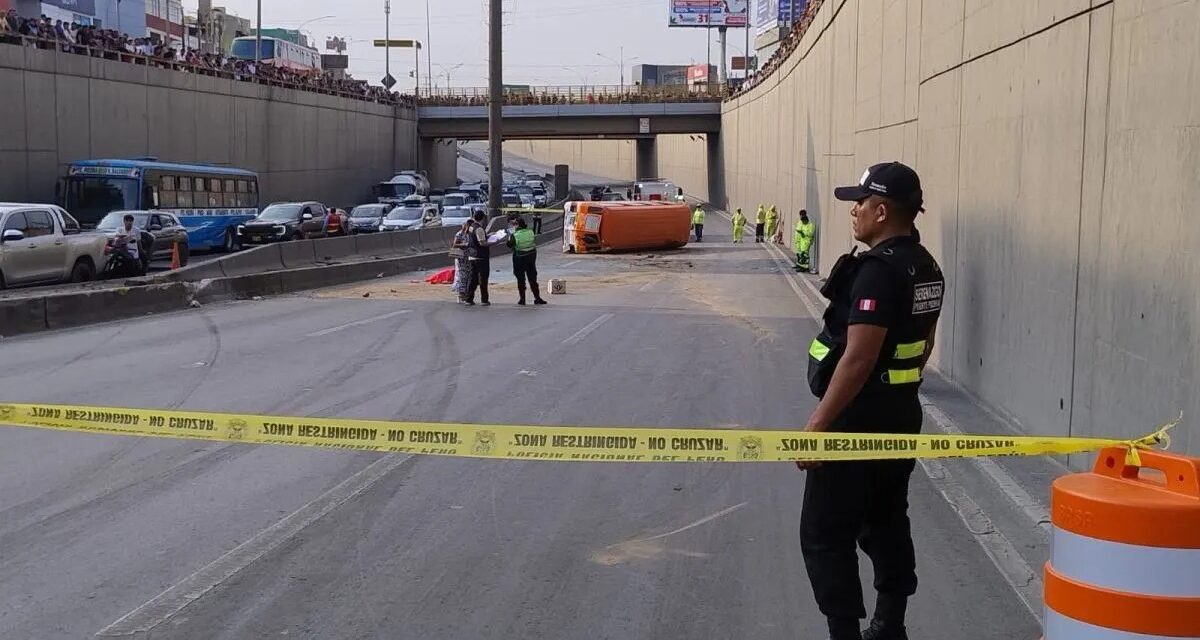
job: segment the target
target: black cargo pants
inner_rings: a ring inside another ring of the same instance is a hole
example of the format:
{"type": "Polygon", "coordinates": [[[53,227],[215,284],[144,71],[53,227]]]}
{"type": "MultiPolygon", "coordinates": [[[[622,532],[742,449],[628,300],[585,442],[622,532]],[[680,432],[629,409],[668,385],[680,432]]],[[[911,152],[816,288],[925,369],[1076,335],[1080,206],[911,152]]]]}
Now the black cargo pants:
{"type": "MultiPolygon", "coordinates": [[[[915,467],[915,460],[828,462],[807,472],[800,528],[801,548],[818,608],[828,618],[862,618],[866,616],[858,566],[857,545],[870,559],[874,569],[876,591],[900,598],[911,596],[916,590],[915,556],[908,513],[909,479],[915,467]]],[[[913,392],[911,401],[881,402],[861,396],[834,422],[834,431],[860,432],[918,433],[921,425],[921,408],[913,392]]]]}

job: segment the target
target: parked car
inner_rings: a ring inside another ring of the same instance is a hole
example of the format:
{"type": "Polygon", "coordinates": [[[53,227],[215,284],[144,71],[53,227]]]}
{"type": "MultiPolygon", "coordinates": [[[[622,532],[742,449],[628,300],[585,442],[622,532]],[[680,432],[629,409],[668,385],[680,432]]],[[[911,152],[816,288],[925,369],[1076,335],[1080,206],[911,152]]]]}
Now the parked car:
{"type": "Polygon", "coordinates": [[[503,193],[501,196],[502,207],[507,208],[523,208],[523,204],[519,195],[515,193],[503,193]]]}
{"type": "Polygon", "coordinates": [[[380,231],[400,231],[430,227],[442,226],[442,218],[440,214],[438,205],[413,197],[406,200],[392,210],[384,217],[380,226],[380,231]]]}
{"type": "Polygon", "coordinates": [[[609,191],[602,193],[598,199],[601,201],[625,201],[627,200],[624,194],[617,192],[609,191]]]}
{"type": "Polygon", "coordinates": [[[190,247],[188,235],[186,229],[174,214],[156,211],[115,211],[108,214],[98,223],[96,230],[108,237],[114,236],[119,229],[123,228],[125,215],[134,215],[134,225],[142,231],[139,241],[139,252],[143,272],[148,270],[151,260],[162,258],[171,259],[174,245],[179,244],[181,265],[187,264],[190,247]]]}
{"type": "Polygon", "coordinates": [[[535,207],[545,207],[548,203],[548,194],[546,189],[541,187],[533,187],[533,199],[535,207]]]}
{"type": "Polygon", "coordinates": [[[301,239],[323,235],[325,231],[326,208],[321,203],[310,201],[308,202],[274,203],[265,208],[256,218],[237,228],[242,244],[258,244],[301,239]]]}
{"type": "Polygon", "coordinates": [[[379,231],[384,218],[395,206],[391,204],[381,203],[372,203],[357,206],[350,212],[347,226],[351,233],[370,233],[379,231]]]}
{"type": "Polygon", "coordinates": [[[0,203],[0,287],[87,281],[94,279],[99,268],[104,262],[105,237],[98,234],[82,234],[79,223],[64,210],[56,206],[42,204],[0,203]]]}

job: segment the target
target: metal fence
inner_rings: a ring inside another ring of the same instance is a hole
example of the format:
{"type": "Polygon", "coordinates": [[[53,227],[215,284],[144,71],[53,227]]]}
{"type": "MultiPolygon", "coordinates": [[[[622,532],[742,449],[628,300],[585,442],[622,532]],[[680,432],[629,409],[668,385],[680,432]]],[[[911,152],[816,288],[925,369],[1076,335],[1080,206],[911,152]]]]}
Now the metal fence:
{"type": "MultiPolygon", "coordinates": [[[[707,84],[645,86],[591,85],[507,87],[504,92],[504,105],[657,103],[672,102],[713,102],[722,100],[730,94],[727,85],[719,83],[707,84]]],[[[482,106],[488,103],[489,91],[487,87],[468,87],[462,88],[421,89],[418,98],[419,104],[441,106],[482,106]]]]}
{"type": "MultiPolygon", "coordinates": [[[[385,92],[382,88],[374,87],[368,92],[355,91],[308,82],[298,82],[282,78],[275,78],[243,70],[192,64],[184,61],[167,59],[105,48],[85,46],[60,40],[33,37],[7,31],[0,31],[0,44],[15,46],[24,46],[71,55],[78,55],[206,76],[254,83],[262,85],[389,105],[414,105],[412,96],[385,92]]],[[[262,65],[268,68],[272,65],[262,65]]]]}

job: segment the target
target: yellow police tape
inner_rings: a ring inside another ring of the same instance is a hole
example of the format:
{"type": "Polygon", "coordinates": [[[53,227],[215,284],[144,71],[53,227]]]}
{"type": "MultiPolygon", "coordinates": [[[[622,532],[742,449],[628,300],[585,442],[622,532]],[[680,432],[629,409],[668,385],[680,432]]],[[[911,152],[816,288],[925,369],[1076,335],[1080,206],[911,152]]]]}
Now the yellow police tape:
{"type": "Polygon", "coordinates": [[[1145,437],[1134,440],[1088,438],[848,433],[809,433],[794,431],[715,429],[575,427],[452,424],[328,418],[284,417],[187,411],[29,404],[0,405],[0,424],[71,431],[217,441],[306,446],[461,457],[579,461],[670,462],[752,462],[819,461],[1061,454],[1081,453],[1112,446],[1128,446],[1130,453],[1168,442],[1169,424],[1145,437]]]}

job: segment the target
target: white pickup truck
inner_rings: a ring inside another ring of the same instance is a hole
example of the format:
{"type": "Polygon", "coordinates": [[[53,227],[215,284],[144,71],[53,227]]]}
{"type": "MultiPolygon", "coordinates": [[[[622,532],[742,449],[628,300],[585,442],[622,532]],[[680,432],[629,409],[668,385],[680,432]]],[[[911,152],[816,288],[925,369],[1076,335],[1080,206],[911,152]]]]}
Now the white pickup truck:
{"type": "Polygon", "coordinates": [[[98,270],[104,266],[104,252],[107,236],[100,234],[80,234],[80,224],[64,210],[54,205],[10,203],[0,203],[0,289],[13,286],[89,281],[95,278],[98,270]]]}

